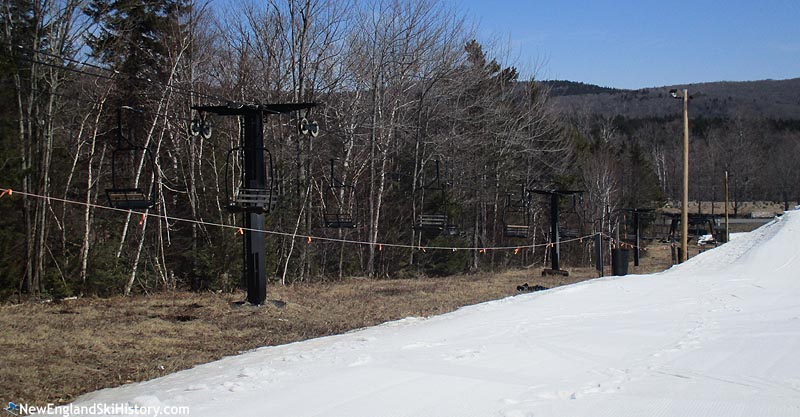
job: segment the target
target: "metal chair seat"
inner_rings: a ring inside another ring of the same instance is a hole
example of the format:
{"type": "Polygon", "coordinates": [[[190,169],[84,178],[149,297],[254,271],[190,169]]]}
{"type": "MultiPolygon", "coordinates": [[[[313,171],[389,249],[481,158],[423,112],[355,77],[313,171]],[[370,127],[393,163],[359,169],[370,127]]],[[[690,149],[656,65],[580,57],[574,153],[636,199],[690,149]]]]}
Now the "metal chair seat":
{"type": "Polygon", "coordinates": [[[277,190],[246,188],[241,188],[229,203],[227,209],[231,212],[268,212],[274,209],[278,201],[277,190]]]}
{"type": "Polygon", "coordinates": [[[529,227],[526,225],[506,225],[504,229],[504,236],[512,238],[527,238],[528,236],[529,227]]]}
{"type": "Polygon", "coordinates": [[[153,207],[155,203],[154,199],[144,193],[143,189],[137,188],[114,188],[110,189],[106,189],[106,194],[110,205],[115,208],[131,210],[134,209],[147,209],[153,207]]]}
{"type": "Polygon", "coordinates": [[[349,213],[325,213],[324,216],[325,226],[328,228],[336,228],[340,229],[355,228],[356,224],[351,214],[349,213]]]}
{"type": "Polygon", "coordinates": [[[447,215],[441,214],[421,214],[418,218],[418,220],[415,225],[415,229],[426,230],[444,230],[448,225],[448,219],[447,215]]]}

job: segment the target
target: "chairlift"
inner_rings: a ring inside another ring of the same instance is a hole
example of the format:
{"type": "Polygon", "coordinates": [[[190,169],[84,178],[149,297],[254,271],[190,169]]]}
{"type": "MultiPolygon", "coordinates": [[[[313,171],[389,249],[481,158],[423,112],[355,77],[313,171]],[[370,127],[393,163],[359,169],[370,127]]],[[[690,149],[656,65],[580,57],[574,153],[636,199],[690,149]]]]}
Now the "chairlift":
{"type": "Polygon", "coordinates": [[[529,237],[530,223],[530,211],[531,203],[530,194],[526,192],[523,186],[519,199],[515,199],[513,193],[507,193],[505,206],[503,212],[504,236],[510,238],[520,238],[524,239],[529,237]]]}
{"type": "Polygon", "coordinates": [[[112,153],[111,162],[111,188],[106,188],[105,192],[110,206],[117,209],[134,210],[140,210],[152,208],[156,205],[158,176],[152,152],[146,147],[134,145],[131,141],[122,134],[122,120],[121,112],[122,108],[140,112],[127,106],[122,106],[118,109],[117,144],[112,153]],[[151,181],[147,187],[142,187],[140,179],[149,177],[151,181]]]}
{"type": "Polygon", "coordinates": [[[243,147],[236,147],[229,150],[226,160],[226,167],[225,186],[227,202],[227,210],[232,213],[268,213],[275,209],[279,200],[272,155],[268,148],[263,148],[264,159],[257,169],[261,169],[266,180],[264,187],[255,187],[246,183],[244,166],[245,160],[243,147]],[[236,184],[232,182],[237,179],[236,184]],[[236,173],[237,169],[241,171],[236,173]]]}
{"type": "Polygon", "coordinates": [[[329,186],[324,198],[324,210],[323,217],[326,228],[345,229],[351,229],[357,227],[357,209],[355,189],[354,185],[346,184],[335,175],[334,166],[336,159],[331,158],[330,161],[330,173],[329,186]]]}
{"type": "Polygon", "coordinates": [[[436,233],[442,233],[449,236],[454,236],[459,234],[459,230],[457,226],[451,222],[448,213],[448,209],[447,184],[441,181],[440,170],[440,162],[437,158],[435,161],[435,178],[429,183],[422,187],[423,190],[431,192],[434,198],[439,198],[426,210],[423,206],[423,211],[419,215],[413,227],[417,231],[436,233]]]}

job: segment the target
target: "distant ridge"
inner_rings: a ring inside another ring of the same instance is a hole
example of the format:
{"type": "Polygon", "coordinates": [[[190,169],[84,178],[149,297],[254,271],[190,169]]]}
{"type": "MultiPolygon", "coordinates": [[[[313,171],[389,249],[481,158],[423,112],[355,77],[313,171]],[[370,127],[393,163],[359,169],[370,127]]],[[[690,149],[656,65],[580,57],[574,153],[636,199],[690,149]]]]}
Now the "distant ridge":
{"type": "Polygon", "coordinates": [[[739,117],[748,119],[761,118],[788,120],[800,120],[800,78],[783,80],[768,80],[737,82],[726,81],[648,88],[637,90],[623,90],[570,81],[556,80],[538,82],[550,90],[555,110],[564,113],[582,112],[612,117],[620,115],[631,118],[660,117],[671,117],[679,114],[680,105],[669,96],[669,90],[687,88],[693,97],[690,106],[692,117],[712,117],[731,118],[739,117]]]}
{"type": "Polygon", "coordinates": [[[567,96],[574,95],[597,94],[605,93],[612,94],[626,91],[624,90],[584,83],[565,80],[548,80],[540,82],[543,85],[549,87],[552,96],[567,96]]]}

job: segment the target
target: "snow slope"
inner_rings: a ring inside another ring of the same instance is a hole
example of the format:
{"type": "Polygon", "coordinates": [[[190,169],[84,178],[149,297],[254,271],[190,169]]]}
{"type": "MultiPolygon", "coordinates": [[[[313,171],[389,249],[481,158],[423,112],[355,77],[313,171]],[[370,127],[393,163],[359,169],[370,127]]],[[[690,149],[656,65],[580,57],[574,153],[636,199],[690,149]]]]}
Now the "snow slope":
{"type": "Polygon", "coordinates": [[[453,313],[430,318],[410,318],[342,335],[257,350],[143,383],[98,391],[79,398],[75,405],[96,403],[158,406],[189,405],[193,416],[332,416],[343,417],[414,416],[458,417],[473,416],[800,416],[800,212],[790,212],[770,224],[660,274],[605,278],[463,308],[453,313]]]}

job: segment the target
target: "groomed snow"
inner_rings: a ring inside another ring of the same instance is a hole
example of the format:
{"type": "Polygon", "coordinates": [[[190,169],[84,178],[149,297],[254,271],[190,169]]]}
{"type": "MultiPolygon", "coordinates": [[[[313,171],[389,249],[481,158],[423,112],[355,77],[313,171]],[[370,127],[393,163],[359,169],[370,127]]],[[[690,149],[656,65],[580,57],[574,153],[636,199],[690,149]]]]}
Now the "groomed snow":
{"type": "Polygon", "coordinates": [[[115,404],[158,406],[189,405],[191,417],[288,416],[386,417],[549,416],[639,417],[646,416],[800,416],[800,212],[790,212],[763,227],[660,274],[605,278],[463,308],[453,313],[430,318],[410,318],[342,335],[260,349],[143,383],[98,391],[79,398],[74,405],[115,404]]]}

